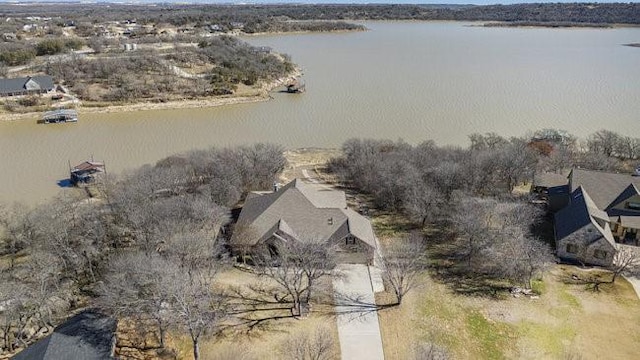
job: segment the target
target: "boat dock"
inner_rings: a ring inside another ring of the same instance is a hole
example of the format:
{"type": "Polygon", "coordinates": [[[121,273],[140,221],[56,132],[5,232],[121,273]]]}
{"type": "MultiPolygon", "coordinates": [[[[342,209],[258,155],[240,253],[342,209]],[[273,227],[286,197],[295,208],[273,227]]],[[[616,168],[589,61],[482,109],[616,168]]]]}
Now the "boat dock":
{"type": "Polygon", "coordinates": [[[48,124],[57,123],[78,122],[78,115],[76,110],[64,109],[60,109],[58,110],[50,111],[45,113],[41,121],[38,122],[48,124]]]}
{"type": "Polygon", "coordinates": [[[291,82],[286,85],[287,90],[285,90],[289,93],[303,93],[305,90],[305,83],[300,79],[296,78],[291,82]]]}

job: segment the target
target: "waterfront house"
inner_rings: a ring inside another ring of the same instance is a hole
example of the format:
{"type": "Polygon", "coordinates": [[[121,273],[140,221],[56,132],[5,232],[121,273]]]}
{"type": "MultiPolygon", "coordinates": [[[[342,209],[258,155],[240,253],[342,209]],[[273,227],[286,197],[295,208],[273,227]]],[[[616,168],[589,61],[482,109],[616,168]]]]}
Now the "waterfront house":
{"type": "Polygon", "coordinates": [[[614,173],[579,169],[573,169],[567,179],[566,193],[559,193],[549,197],[551,202],[555,197],[568,197],[568,204],[555,214],[555,233],[557,249],[557,253],[560,258],[578,261],[587,264],[601,265],[606,266],[611,264],[619,244],[640,246],[640,177],[629,174],[614,173]]]}
{"type": "Polygon", "coordinates": [[[277,257],[278,249],[291,241],[318,241],[336,249],[338,262],[372,264],[376,247],[375,236],[370,221],[361,215],[347,207],[345,193],[313,184],[306,184],[297,178],[280,189],[275,188],[273,192],[253,192],[248,196],[239,216],[235,231],[230,243],[232,251],[236,254],[261,254],[277,257]]]}
{"type": "Polygon", "coordinates": [[[56,89],[52,77],[47,75],[40,75],[38,76],[32,76],[17,78],[6,78],[0,79],[0,97],[5,97],[26,95],[43,94],[51,93],[56,89]]]}

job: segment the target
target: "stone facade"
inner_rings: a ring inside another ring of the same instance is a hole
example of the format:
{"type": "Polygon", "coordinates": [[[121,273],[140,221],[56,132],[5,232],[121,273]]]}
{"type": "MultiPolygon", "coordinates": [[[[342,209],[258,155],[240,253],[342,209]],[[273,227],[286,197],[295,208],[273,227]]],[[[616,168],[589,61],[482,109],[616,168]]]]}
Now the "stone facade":
{"type": "Polygon", "coordinates": [[[557,246],[557,256],[564,259],[568,259],[591,265],[607,266],[611,265],[616,251],[615,247],[607,241],[593,224],[589,224],[578,230],[566,237],[558,241],[557,246]]]}

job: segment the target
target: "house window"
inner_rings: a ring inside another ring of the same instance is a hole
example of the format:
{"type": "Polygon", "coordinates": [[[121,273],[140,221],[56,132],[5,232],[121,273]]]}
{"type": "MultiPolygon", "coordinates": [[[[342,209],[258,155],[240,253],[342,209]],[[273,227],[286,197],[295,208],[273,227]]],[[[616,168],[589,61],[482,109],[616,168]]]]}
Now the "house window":
{"type": "Polygon", "coordinates": [[[602,250],[597,249],[595,250],[594,251],[594,257],[598,259],[606,259],[607,255],[607,252],[602,250]]]}
{"type": "Polygon", "coordinates": [[[572,254],[573,254],[577,253],[577,246],[574,244],[567,244],[566,247],[566,252],[572,254]]]}
{"type": "Polygon", "coordinates": [[[640,210],[640,202],[627,202],[626,204],[628,209],[635,210],[640,210]]]}
{"type": "Polygon", "coordinates": [[[354,237],[350,235],[345,238],[346,245],[355,245],[356,241],[355,237],[354,237]]]}

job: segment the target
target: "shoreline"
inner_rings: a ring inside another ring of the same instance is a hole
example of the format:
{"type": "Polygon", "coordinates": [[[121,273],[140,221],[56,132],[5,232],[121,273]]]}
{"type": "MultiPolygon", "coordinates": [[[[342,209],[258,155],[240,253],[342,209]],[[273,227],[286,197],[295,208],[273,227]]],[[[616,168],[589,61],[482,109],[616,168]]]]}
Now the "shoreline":
{"type": "MultiPolygon", "coordinates": [[[[258,88],[253,89],[254,93],[248,93],[228,96],[216,97],[208,97],[197,99],[173,100],[165,102],[136,102],[128,104],[113,104],[105,106],[87,107],[81,105],[75,108],[80,116],[84,114],[106,113],[129,112],[155,110],[184,109],[193,108],[211,108],[220,106],[264,102],[271,99],[270,92],[279,87],[284,86],[285,83],[302,75],[301,69],[297,68],[288,75],[277,79],[271,82],[263,84],[258,88]]],[[[0,113],[0,122],[7,122],[39,119],[43,112],[27,112],[25,113],[0,113]]]]}
{"type": "Polygon", "coordinates": [[[591,23],[569,22],[557,22],[515,21],[511,22],[507,21],[478,21],[478,24],[472,24],[467,26],[473,27],[496,28],[530,28],[569,29],[575,28],[576,29],[607,29],[630,28],[635,28],[640,27],[640,24],[610,23],[591,23]]]}

